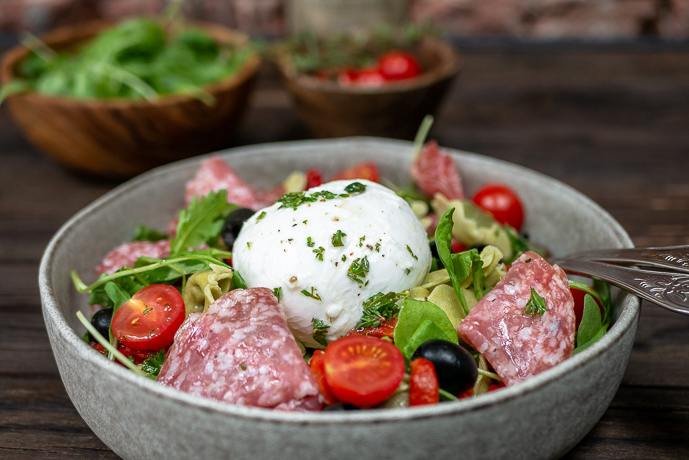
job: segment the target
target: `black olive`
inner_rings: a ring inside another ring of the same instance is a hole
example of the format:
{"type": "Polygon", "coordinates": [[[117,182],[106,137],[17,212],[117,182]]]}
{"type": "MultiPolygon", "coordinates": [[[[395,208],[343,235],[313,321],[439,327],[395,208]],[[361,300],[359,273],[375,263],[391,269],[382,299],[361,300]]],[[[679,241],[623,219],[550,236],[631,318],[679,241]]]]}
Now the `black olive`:
{"type": "Polygon", "coordinates": [[[431,241],[429,244],[430,249],[432,256],[432,258],[435,262],[436,266],[438,270],[445,268],[444,265],[440,259],[437,249],[437,246],[435,241],[431,241]]]}
{"type": "Polygon", "coordinates": [[[475,249],[480,253],[487,245],[485,244],[476,244],[467,249],[475,249]]]}
{"type": "Polygon", "coordinates": [[[225,220],[221,232],[222,238],[228,249],[232,248],[235,240],[240,231],[243,223],[253,215],[255,211],[247,208],[240,208],[229,214],[225,220]]]}
{"type": "Polygon", "coordinates": [[[337,402],[335,403],[324,407],[323,411],[348,411],[359,410],[359,408],[358,407],[348,403],[337,402]]]}
{"type": "Polygon", "coordinates": [[[443,340],[435,339],[424,342],[412,355],[412,360],[421,357],[433,363],[436,371],[440,387],[445,390],[453,394],[460,394],[471,388],[474,384],[478,376],[478,370],[475,359],[466,349],[454,343],[443,340]]]}
{"type": "MultiPolygon", "coordinates": [[[[111,321],[113,313],[113,308],[107,308],[100,310],[94,314],[91,320],[91,323],[98,332],[107,340],[109,340],[109,333],[111,321]]],[[[89,337],[91,341],[96,341],[90,333],[89,332],[89,337]]]]}

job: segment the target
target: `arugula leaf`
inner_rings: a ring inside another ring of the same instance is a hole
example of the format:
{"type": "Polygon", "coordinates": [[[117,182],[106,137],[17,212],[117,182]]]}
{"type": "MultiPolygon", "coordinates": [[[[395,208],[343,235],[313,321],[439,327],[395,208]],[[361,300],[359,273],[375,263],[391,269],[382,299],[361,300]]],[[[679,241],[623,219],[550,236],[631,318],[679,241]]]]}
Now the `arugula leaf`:
{"type": "Polygon", "coordinates": [[[586,294],[584,301],[584,309],[581,322],[577,333],[576,340],[577,346],[573,352],[573,354],[580,352],[594,343],[604,335],[608,327],[603,323],[600,311],[598,305],[591,295],[586,294]]]}
{"type": "Polygon", "coordinates": [[[156,353],[152,353],[149,357],[144,360],[142,364],[142,370],[147,373],[149,377],[154,378],[158,376],[165,359],[165,350],[161,350],[156,353]]]}
{"type": "Polygon", "coordinates": [[[213,238],[217,237],[220,232],[225,219],[231,212],[239,208],[237,205],[227,202],[227,191],[223,189],[216,193],[212,192],[200,199],[194,198],[188,207],[180,212],[176,233],[177,237],[171,239],[170,248],[170,255],[174,256],[192,248],[198,247],[206,243],[213,238]]]}
{"type": "MultiPolygon", "coordinates": [[[[232,277],[233,285],[237,288],[244,289],[248,288],[244,280],[240,274],[237,270],[234,270],[233,273],[233,279],[232,277]]],[[[281,289],[280,292],[281,294],[281,289]]]]}
{"type": "Polygon", "coordinates": [[[461,285],[473,272],[474,275],[473,284],[477,299],[480,299],[484,293],[483,285],[485,277],[482,269],[483,263],[477,250],[473,249],[456,254],[452,252],[451,245],[454,208],[450,208],[441,218],[436,229],[435,236],[435,242],[439,257],[441,261],[447,270],[453,287],[466,314],[470,312],[461,285]]]}
{"type": "Polygon", "coordinates": [[[132,241],[147,241],[154,242],[164,240],[168,238],[168,235],[157,231],[144,225],[140,225],[136,227],[132,241]]]}
{"type": "Polygon", "coordinates": [[[116,283],[113,281],[109,281],[104,285],[104,289],[108,296],[111,300],[114,307],[113,314],[124,304],[131,299],[131,294],[122,288],[116,283]]]}
{"type": "Polygon", "coordinates": [[[443,310],[431,302],[406,298],[403,303],[394,332],[394,342],[408,361],[420,345],[426,341],[433,339],[440,339],[458,343],[457,331],[443,310]]]}

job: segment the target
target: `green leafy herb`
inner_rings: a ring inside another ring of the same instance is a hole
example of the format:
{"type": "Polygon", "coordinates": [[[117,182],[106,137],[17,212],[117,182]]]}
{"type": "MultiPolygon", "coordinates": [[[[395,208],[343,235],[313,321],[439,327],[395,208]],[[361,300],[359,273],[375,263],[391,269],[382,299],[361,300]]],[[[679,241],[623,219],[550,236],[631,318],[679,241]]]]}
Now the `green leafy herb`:
{"type": "Polygon", "coordinates": [[[453,287],[467,315],[469,311],[468,306],[461,287],[461,283],[473,274],[473,286],[477,299],[480,299],[484,293],[483,283],[484,285],[485,275],[482,269],[483,263],[477,250],[473,249],[459,253],[452,253],[451,246],[454,207],[445,213],[440,220],[436,229],[435,236],[436,247],[441,261],[447,270],[453,287]]]}
{"type": "Polygon", "coordinates": [[[341,258],[341,261],[344,262],[348,259],[347,258],[346,255],[343,254],[341,258]]]}
{"type": "Polygon", "coordinates": [[[305,289],[301,291],[302,294],[308,297],[310,297],[318,301],[321,301],[321,298],[314,287],[312,285],[310,292],[306,290],[305,289]]]}
{"type": "Polygon", "coordinates": [[[324,261],[323,256],[324,248],[322,247],[318,247],[320,248],[314,249],[311,251],[316,254],[316,259],[320,261],[324,261]]]}
{"type": "Polygon", "coordinates": [[[394,331],[394,343],[401,351],[404,357],[409,360],[418,347],[423,343],[432,339],[440,339],[458,343],[457,331],[443,310],[431,302],[406,298],[403,303],[403,307],[399,313],[398,322],[394,331]]]}
{"type": "Polygon", "coordinates": [[[375,246],[375,250],[376,252],[380,252],[380,247],[381,247],[380,243],[376,243],[375,246]]]}
{"type": "Polygon", "coordinates": [[[165,359],[165,350],[161,350],[156,353],[153,353],[147,358],[143,361],[141,369],[145,372],[151,377],[154,378],[158,376],[165,359]]]}
{"type": "Polygon", "coordinates": [[[525,313],[532,316],[545,313],[547,310],[545,299],[537,293],[535,289],[531,286],[531,291],[530,298],[525,307],[525,313]]]}
{"type": "Polygon", "coordinates": [[[159,232],[144,225],[138,225],[134,232],[133,241],[149,241],[154,242],[164,240],[168,238],[166,234],[159,232]]]}
{"type": "Polygon", "coordinates": [[[263,211],[257,216],[255,221],[257,222],[264,218],[267,214],[266,211],[263,211]]]}
{"type": "Polygon", "coordinates": [[[351,183],[345,187],[345,191],[351,194],[359,194],[365,192],[367,186],[359,182],[354,182],[352,183],[351,183]]]}
{"type": "Polygon", "coordinates": [[[324,191],[318,191],[307,195],[305,191],[288,193],[275,201],[282,204],[278,209],[287,208],[291,208],[295,210],[300,206],[306,203],[310,203],[322,200],[331,200],[340,197],[345,197],[348,195],[338,195],[328,191],[322,190],[324,191]]]}
{"type": "Polygon", "coordinates": [[[342,239],[343,237],[348,236],[340,230],[338,229],[336,233],[332,235],[332,245],[335,247],[340,247],[344,246],[342,239]]]}
{"type": "Polygon", "coordinates": [[[587,348],[600,339],[604,335],[607,330],[607,325],[603,321],[600,310],[598,305],[591,295],[586,294],[584,298],[584,308],[582,318],[576,337],[576,342],[577,346],[572,353],[575,354],[587,348]]]}
{"type": "Polygon", "coordinates": [[[278,301],[280,301],[282,297],[282,287],[276,287],[278,288],[274,288],[273,291],[278,301]]]}
{"type": "Polygon", "coordinates": [[[355,328],[360,329],[371,327],[378,327],[383,321],[391,321],[399,312],[401,308],[396,304],[400,299],[404,298],[407,293],[399,293],[391,292],[385,293],[379,292],[362,303],[363,311],[362,316],[355,328]]]}
{"type": "Polygon", "coordinates": [[[414,253],[408,244],[407,246],[406,244],[406,248],[407,250],[412,256],[415,260],[418,260],[418,258],[414,253]]]}
{"type": "Polygon", "coordinates": [[[362,247],[366,238],[365,234],[364,236],[360,237],[359,242],[359,247],[362,247]]]}
{"type": "Polygon", "coordinates": [[[313,333],[312,337],[316,342],[325,347],[328,345],[325,336],[328,331],[330,326],[321,320],[317,318],[312,318],[313,329],[313,333]]]}
{"type": "Polygon", "coordinates": [[[366,282],[362,279],[366,277],[369,270],[369,262],[366,256],[363,258],[358,258],[353,261],[349,267],[347,275],[348,277],[361,285],[366,282]]]}
{"type": "Polygon", "coordinates": [[[240,273],[236,270],[233,271],[233,278],[232,276],[233,285],[237,288],[244,289],[248,288],[240,273]]]}
{"type": "Polygon", "coordinates": [[[216,193],[212,192],[200,199],[194,198],[188,207],[180,212],[176,233],[177,237],[171,239],[170,248],[170,255],[173,256],[183,252],[190,248],[198,247],[209,242],[219,234],[225,219],[232,211],[238,209],[238,206],[227,202],[227,191],[223,189],[216,193]]]}
{"type": "Polygon", "coordinates": [[[312,247],[316,244],[313,242],[311,237],[307,237],[307,245],[308,247],[312,247]]]}

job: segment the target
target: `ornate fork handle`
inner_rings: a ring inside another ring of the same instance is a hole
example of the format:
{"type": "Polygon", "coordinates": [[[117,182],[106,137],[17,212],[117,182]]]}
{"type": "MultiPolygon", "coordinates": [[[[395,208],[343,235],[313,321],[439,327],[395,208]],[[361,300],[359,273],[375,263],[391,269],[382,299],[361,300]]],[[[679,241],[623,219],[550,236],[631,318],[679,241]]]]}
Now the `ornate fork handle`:
{"type": "Polygon", "coordinates": [[[573,258],[615,263],[627,263],[636,264],[668,269],[685,273],[689,273],[689,245],[676,246],[620,249],[590,251],[569,255],[568,254],[567,259],[573,258]]]}
{"type": "Polygon", "coordinates": [[[577,274],[595,277],[609,282],[642,298],[674,312],[689,315],[689,275],[684,273],[657,271],[632,267],[614,265],[606,263],[567,257],[562,259],[552,261],[553,264],[557,264],[566,271],[577,274]]]}

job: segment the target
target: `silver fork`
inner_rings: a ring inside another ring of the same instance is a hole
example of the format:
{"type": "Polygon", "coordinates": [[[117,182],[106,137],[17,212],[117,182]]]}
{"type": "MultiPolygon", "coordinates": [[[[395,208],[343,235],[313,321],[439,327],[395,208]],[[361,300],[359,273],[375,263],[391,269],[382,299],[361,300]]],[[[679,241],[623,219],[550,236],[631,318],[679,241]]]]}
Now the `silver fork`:
{"type": "Polygon", "coordinates": [[[558,265],[568,272],[598,278],[609,282],[642,298],[674,312],[689,315],[689,246],[636,248],[590,251],[570,255],[548,262],[558,265]]]}

